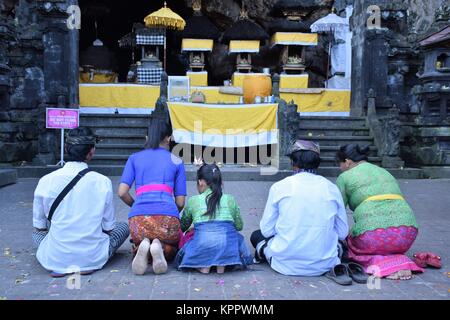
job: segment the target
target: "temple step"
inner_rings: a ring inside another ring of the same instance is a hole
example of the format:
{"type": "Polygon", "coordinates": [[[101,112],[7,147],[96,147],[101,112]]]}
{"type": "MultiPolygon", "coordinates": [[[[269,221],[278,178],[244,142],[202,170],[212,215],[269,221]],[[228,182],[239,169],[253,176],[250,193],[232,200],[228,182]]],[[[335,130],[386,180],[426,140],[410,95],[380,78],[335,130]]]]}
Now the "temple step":
{"type": "MultiPolygon", "coordinates": [[[[321,157],[335,157],[337,151],[339,150],[340,146],[322,146],[321,144],[320,149],[321,153],[321,157]]],[[[377,153],[378,149],[374,146],[370,146],[370,156],[375,157],[377,156],[377,153]]]]}
{"type": "Polygon", "coordinates": [[[81,126],[85,126],[91,128],[102,140],[96,148],[101,149],[105,145],[115,145],[115,148],[124,151],[121,153],[129,154],[133,153],[136,145],[142,146],[145,142],[145,136],[147,135],[147,131],[149,119],[148,115],[116,114],[80,114],[80,122],[81,126]]]}
{"type": "MultiPolygon", "coordinates": [[[[336,157],[321,157],[321,162],[320,166],[329,168],[332,167],[338,168],[335,158],[336,157]]],[[[369,157],[369,162],[370,162],[376,165],[381,166],[381,158],[379,157],[369,157]]]]}
{"type": "Polygon", "coordinates": [[[108,144],[101,142],[96,147],[96,154],[124,154],[124,151],[126,154],[130,154],[141,151],[144,147],[144,143],[132,144],[134,143],[126,144],[116,144],[112,143],[108,144]]]}
{"type": "Polygon", "coordinates": [[[301,127],[297,134],[304,136],[308,136],[312,138],[316,137],[327,136],[369,136],[370,132],[368,128],[327,128],[315,127],[307,128],[301,127]]]}
{"type": "Polygon", "coordinates": [[[148,115],[116,114],[80,114],[80,124],[90,128],[100,137],[101,141],[96,147],[96,152],[92,160],[91,164],[95,166],[115,167],[122,167],[126,162],[130,155],[143,149],[147,132],[149,117],[148,115]]]}
{"type": "Polygon", "coordinates": [[[364,117],[329,117],[307,116],[300,116],[300,129],[311,127],[328,128],[344,128],[348,129],[365,128],[367,127],[366,120],[364,117]]]}
{"type": "MultiPolygon", "coordinates": [[[[139,144],[143,145],[145,142],[145,134],[121,134],[113,133],[115,134],[110,133],[112,134],[107,134],[99,135],[102,144],[139,144]]],[[[94,131],[97,132],[97,130],[94,131]]]]}
{"type": "MultiPolygon", "coordinates": [[[[92,160],[92,165],[101,166],[108,166],[119,167],[124,165],[130,155],[143,149],[149,119],[148,115],[104,114],[82,114],[80,118],[81,125],[92,128],[94,131],[102,140],[97,146],[96,154],[92,160]]],[[[357,117],[319,117],[301,116],[300,127],[297,132],[298,138],[318,142],[321,148],[321,154],[322,160],[321,167],[326,169],[326,174],[332,176],[338,173],[335,161],[335,155],[340,146],[351,143],[357,143],[361,145],[367,145],[371,146],[370,160],[376,164],[380,164],[381,160],[377,155],[377,148],[374,146],[373,139],[367,126],[365,118],[357,117]]]]}
{"type": "Polygon", "coordinates": [[[362,146],[373,145],[373,137],[369,136],[335,136],[329,135],[331,136],[300,136],[297,138],[304,140],[309,140],[313,141],[317,143],[321,146],[340,146],[348,144],[358,144],[362,146]]]}
{"type": "Polygon", "coordinates": [[[319,144],[321,149],[321,159],[320,172],[327,176],[335,176],[339,175],[340,171],[335,159],[336,153],[341,146],[348,144],[358,144],[361,146],[370,146],[369,161],[377,165],[381,165],[381,157],[378,157],[378,149],[374,144],[374,140],[367,125],[366,117],[328,117],[300,116],[300,126],[297,132],[297,138],[305,140],[310,140],[319,144]]]}
{"type": "Polygon", "coordinates": [[[149,120],[149,115],[143,115],[121,114],[81,114],[80,119],[81,125],[93,127],[106,126],[112,127],[117,126],[123,127],[128,126],[141,126],[147,128],[149,120]]]}
{"type": "Polygon", "coordinates": [[[91,161],[92,164],[95,165],[99,164],[104,165],[125,165],[126,162],[131,152],[126,154],[105,154],[96,152],[93,157],[91,161]]]}
{"type": "Polygon", "coordinates": [[[104,137],[122,135],[133,135],[137,136],[144,137],[147,135],[147,128],[131,127],[125,125],[121,127],[93,127],[94,131],[96,135],[104,137]]]}

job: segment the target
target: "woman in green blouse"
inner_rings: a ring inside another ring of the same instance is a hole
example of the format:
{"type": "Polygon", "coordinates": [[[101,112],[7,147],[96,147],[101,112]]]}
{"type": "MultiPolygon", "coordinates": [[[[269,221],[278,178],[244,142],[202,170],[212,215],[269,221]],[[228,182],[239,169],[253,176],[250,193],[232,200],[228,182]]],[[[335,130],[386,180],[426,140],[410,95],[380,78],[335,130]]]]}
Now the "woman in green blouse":
{"type": "Polygon", "coordinates": [[[369,147],[361,148],[354,143],[340,148],[336,155],[337,160],[343,173],[337,178],[337,184],[342,194],[345,203],[353,212],[354,224],[347,239],[350,259],[363,265],[368,273],[374,274],[379,277],[406,280],[412,278],[412,271],[423,272],[423,269],[419,267],[405,255],[417,237],[418,231],[418,226],[412,210],[404,198],[396,179],[386,170],[368,162],[369,147]]]}
{"type": "Polygon", "coordinates": [[[180,250],[176,259],[179,269],[193,268],[203,273],[209,273],[211,268],[215,266],[218,273],[223,273],[228,266],[246,266],[252,262],[252,257],[246,245],[243,237],[238,231],[242,231],[243,223],[239,208],[233,196],[222,192],[222,179],[220,169],[213,163],[212,165],[204,165],[197,171],[197,187],[199,194],[189,199],[181,217],[181,228],[183,232],[188,231],[193,223],[194,227],[194,236],[180,250]]]}

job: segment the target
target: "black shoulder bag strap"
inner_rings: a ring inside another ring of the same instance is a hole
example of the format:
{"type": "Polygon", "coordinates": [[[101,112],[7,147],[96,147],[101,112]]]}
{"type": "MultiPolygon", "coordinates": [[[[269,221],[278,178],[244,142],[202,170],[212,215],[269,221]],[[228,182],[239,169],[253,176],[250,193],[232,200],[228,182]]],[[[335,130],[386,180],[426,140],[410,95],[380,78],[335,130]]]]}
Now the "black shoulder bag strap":
{"type": "Polygon", "coordinates": [[[93,170],[90,169],[90,167],[79,172],[75,177],[62,191],[55,200],[52,205],[48,216],[48,221],[51,222],[53,214],[61,202],[64,198],[73,188],[79,181],[81,178],[89,172],[93,170]]]}

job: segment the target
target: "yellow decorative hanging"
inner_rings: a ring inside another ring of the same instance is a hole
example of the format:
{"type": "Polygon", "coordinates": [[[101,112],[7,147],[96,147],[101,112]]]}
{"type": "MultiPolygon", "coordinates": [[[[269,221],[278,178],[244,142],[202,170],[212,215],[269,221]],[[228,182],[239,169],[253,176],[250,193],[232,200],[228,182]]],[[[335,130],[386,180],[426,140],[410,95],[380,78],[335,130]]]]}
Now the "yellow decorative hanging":
{"type": "Polygon", "coordinates": [[[273,35],[271,42],[271,46],[278,45],[290,45],[311,46],[318,46],[318,33],[306,33],[284,32],[278,32],[273,35]]]}
{"type": "Polygon", "coordinates": [[[164,7],[154,12],[147,16],[144,20],[146,27],[154,28],[155,27],[161,27],[169,29],[178,30],[180,31],[184,29],[186,24],[182,17],[181,17],[170,9],[165,2],[164,7]]]}

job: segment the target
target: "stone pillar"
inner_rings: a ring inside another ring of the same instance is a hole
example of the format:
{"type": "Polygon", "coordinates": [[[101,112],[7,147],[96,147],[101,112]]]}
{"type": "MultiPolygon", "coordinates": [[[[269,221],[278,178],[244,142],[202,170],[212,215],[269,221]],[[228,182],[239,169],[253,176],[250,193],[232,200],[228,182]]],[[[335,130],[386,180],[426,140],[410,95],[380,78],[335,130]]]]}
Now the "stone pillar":
{"type": "MultiPolygon", "coordinates": [[[[9,24],[4,20],[0,16],[0,113],[6,112],[9,108],[9,98],[10,78],[11,68],[8,66],[9,62],[7,52],[8,47],[10,42],[13,38],[13,34],[9,24]]],[[[3,117],[6,118],[6,116],[3,117]]]]}
{"type": "Polygon", "coordinates": [[[404,161],[401,160],[399,156],[400,152],[400,139],[401,127],[399,114],[400,112],[399,108],[394,104],[392,108],[388,110],[388,114],[381,119],[382,126],[384,130],[382,131],[385,133],[384,138],[382,160],[382,166],[386,168],[398,168],[404,166],[404,161]]]}
{"type": "MultiPolygon", "coordinates": [[[[68,78],[69,82],[68,93],[68,100],[70,108],[79,108],[79,30],[76,26],[68,30],[68,38],[69,40],[66,49],[68,53],[68,78]]],[[[68,0],[68,6],[78,6],[78,0],[68,0]]]]}
{"type": "Polygon", "coordinates": [[[11,119],[9,112],[10,106],[10,92],[9,94],[11,78],[10,77],[11,69],[8,65],[7,50],[12,39],[12,33],[9,25],[6,20],[3,20],[0,12],[0,148],[3,152],[0,152],[0,162],[8,162],[8,156],[5,151],[7,146],[11,144],[10,134],[5,129],[11,119]]]}
{"type": "Polygon", "coordinates": [[[401,59],[404,57],[400,57],[390,63],[389,68],[388,83],[389,85],[387,95],[392,99],[393,103],[399,106],[400,110],[404,112],[409,112],[408,103],[406,88],[405,77],[409,71],[409,66],[404,62],[408,59],[401,59]]]}
{"type": "Polygon", "coordinates": [[[404,167],[404,162],[399,158],[400,148],[400,138],[401,128],[399,114],[399,110],[395,104],[390,108],[386,116],[380,117],[377,115],[376,104],[376,95],[375,90],[370,89],[367,96],[368,105],[367,108],[367,122],[371,132],[371,134],[374,138],[374,142],[378,149],[378,154],[382,159],[382,166],[386,168],[395,168],[404,167]]]}
{"type": "Polygon", "coordinates": [[[166,72],[163,72],[161,76],[160,91],[160,95],[156,103],[155,109],[152,114],[156,116],[163,117],[169,120],[170,116],[167,103],[168,97],[168,76],[166,72]]]}
{"type": "Polygon", "coordinates": [[[273,75],[272,80],[272,95],[276,98],[274,99],[280,98],[280,86],[279,88],[280,82],[280,77],[277,73],[273,75]]]}
{"type": "Polygon", "coordinates": [[[168,76],[166,72],[163,72],[161,76],[160,90],[160,94],[161,98],[164,98],[167,102],[168,96],[168,76]]]}
{"type": "Polygon", "coordinates": [[[57,137],[58,137],[56,130],[47,130],[45,126],[45,116],[46,108],[51,107],[67,107],[78,108],[79,104],[78,93],[78,30],[75,28],[69,28],[68,23],[69,14],[67,12],[68,6],[79,3],[74,0],[50,0],[52,1],[39,2],[39,21],[43,28],[43,45],[44,49],[43,58],[43,69],[45,77],[45,87],[46,101],[39,106],[39,114],[38,121],[39,137],[38,154],[32,162],[36,165],[50,165],[55,164],[58,151],[57,137]],[[61,101],[68,102],[61,106],[61,101]]]}
{"type": "Polygon", "coordinates": [[[57,103],[58,96],[62,95],[69,96],[69,70],[67,62],[64,58],[66,39],[67,39],[66,34],[67,30],[65,25],[53,24],[46,29],[43,40],[44,42],[44,62],[45,84],[45,88],[49,99],[47,102],[52,105],[56,105],[57,103]]]}
{"type": "Polygon", "coordinates": [[[369,119],[376,117],[376,95],[375,91],[371,88],[372,89],[369,89],[367,97],[368,104],[367,105],[367,115],[369,119]]]}
{"type": "Polygon", "coordinates": [[[44,100],[43,87],[43,75],[41,67],[42,47],[42,34],[36,19],[36,3],[29,1],[2,1],[0,5],[0,89],[0,143],[0,162],[9,163],[20,163],[31,160],[37,152],[37,137],[36,122],[37,116],[36,111],[39,104],[44,100]]]}
{"type": "Polygon", "coordinates": [[[289,151],[290,147],[292,143],[297,137],[297,131],[300,126],[300,116],[297,111],[298,111],[298,106],[292,102],[288,104],[283,99],[278,99],[278,112],[277,116],[278,124],[278,130],[279,134],[278,139],[278,147],[277,151],[278,167],[281,170],[292,170],[290,160],[286,155],[289,151]]]}
{"type": "Polygon", "coordinates": [[[365,113],[364,107],[367,101],[365,96],[370,88],[374,90],[377,96],[377,109],[388,107],[383,99],[387,96],[388,74],[388,66],[389,42],[392,37],[392,32],[387,28],[368,29],[366,20],[370,17],[367,13],[367,9],[370,5],[379,4],[383,10],[383,2],[363,0],[364,1],[355,1],[355,6],[352,21],[352,30],[353,34],[352,45],[352,79],[351,116],[363,116],[365,113]]]}
{"type": "Polygon", "coordinates": [[[374,90],[377,97],[379,97],[376,107],[377,109],[385,107],[385,103],[384,98],[388,97],[387,87],[388,81],[388,56],[389,46],[388,42],[389,38],[389,32],[386,30],[368,30],[366,39],[367,43],[366,52],[366,61],[367,69],[363,71],[365,75],[364,78],[364,85],[370,85],[374,90]]]}

